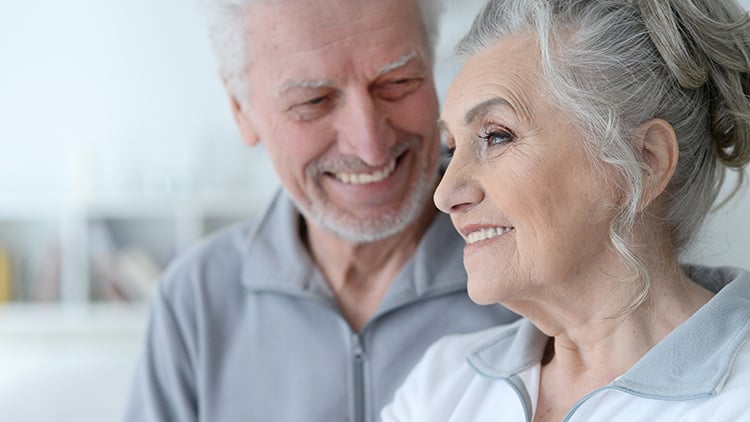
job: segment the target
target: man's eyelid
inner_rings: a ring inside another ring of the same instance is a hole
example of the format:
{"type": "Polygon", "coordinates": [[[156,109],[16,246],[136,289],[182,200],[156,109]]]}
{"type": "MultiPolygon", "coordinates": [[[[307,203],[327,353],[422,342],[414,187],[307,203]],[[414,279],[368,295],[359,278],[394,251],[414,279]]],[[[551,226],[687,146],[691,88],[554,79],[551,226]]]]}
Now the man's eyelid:
{"type": "Polygon", "coordinates": [[[290,100],[287,110],[291,110],[298,109],[304,107],[318,107],[329,102],[334,100],[335,93],[327,92],[319,92],[317,93],[312,93],[302,96],[301,94],[300,96],[290,100]]]}
{"type": "Polygon", "coordinates": [[[307,100],[300,103],[299,105],[308,105],[313,106],[318,105],[325,102],[326,100],[330,100],[332,95],[328,94],[322,94],[324,95],[320,95],[312,97],[307,100]]]}
{"type": "Polygon", "coordinates": [[[421,87],[424,81],[416,79],[400,79],[379,84],[371,88],[371,92],[386,101],[397,101],[416,93],[421,87]]]}
{"type": "Polygon", "coordinates": [[[427,76],[427,71],[424,66],[414,61],[410,61],[404,65],[383,73],[377,76],[374,81],[374,85],[391,84],[398,81],[424,80],[427,76]]]}
{"type": "Polygon", "coordinates": [[[286,112],[291,116],[293,120],[308,122],[315,121],[329,114],[336,106],[336,93],[331,94],[326,94],[315,97],[299,102],[294,103],[287,108],[286,112]]]}
{"type": "Polygon", "coordinates": [[[317,98],[325,97],[335,93],[336,91],[333,87],[325,85],[316,85],[305,86],[307,85],[301,85],[285,89],[278,95],[290,108],[300,104],[304,104],[317,98]]]}
{"type": "Polygon", "coordinates": [[[393,75],[379,79],[373,86],[373,90],[402,89],[406,89],[422,83],[424,79],[423,77],[416,75],[393,75]]]}
{"type": "Polygon", "coordinates": [[[389,86],[402,87],[406,87],[412,85],[412,84],[421,83],[421,79],[419,78],[410,78],[404,77],[406,78],[399,78],[391,80],[385,83],[385,85],[389,86]]]}

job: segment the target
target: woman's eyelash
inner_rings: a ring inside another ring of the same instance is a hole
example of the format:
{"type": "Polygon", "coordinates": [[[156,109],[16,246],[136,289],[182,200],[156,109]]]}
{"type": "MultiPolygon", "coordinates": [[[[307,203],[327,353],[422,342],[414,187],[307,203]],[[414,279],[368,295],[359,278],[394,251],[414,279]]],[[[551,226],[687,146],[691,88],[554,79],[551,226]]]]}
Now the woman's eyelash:
{"type": "Polygon", "coordinates": [[[489,128],[486,130],[484,130],[480,137],[482,139],[486,142],[487,146],[492,146],[506,143],[515,141],[516,139],[515,135],[510,131],[505,129],[499,128],[489,128]],[[501,140],[500,142],[492,142],[496,139],[501,140]]]}
{"type": "MultiPolygon", "coordinates": [[[[485,130],[479,135],[480,139],[484,140],[487,146],[493,146],[515,141],[517,138],[510,130],[494,127],[485,130]],[[493,143],[493,139],[497,139],[501,141],[493,143]]],[[[455,145],[451,147],[443,143],[440,145],[440,153],[443,158],[452,158],[456,149],[455,145]]]]}

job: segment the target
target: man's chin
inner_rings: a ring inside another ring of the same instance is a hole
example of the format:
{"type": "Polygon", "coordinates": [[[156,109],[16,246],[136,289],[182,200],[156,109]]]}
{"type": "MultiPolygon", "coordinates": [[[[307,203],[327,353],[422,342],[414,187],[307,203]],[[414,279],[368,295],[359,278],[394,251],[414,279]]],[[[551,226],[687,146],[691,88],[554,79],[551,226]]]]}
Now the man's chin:
{"type": "Polygon", "coordinates": [[[406,229],[414,219],[405,217],[393,216],[384,216],[382,215],[376,218],[362,219],[347,219],[346,223],[338,219],[324,219],[319,222],[323,227],[336,235],[353,243],[370,243],[390,237],[406,229]]]}
{"type": "Polygon", "coordinates": [[[421,180],[411,186],[408,193],[399,200],[386,205],[362,209],[358,212],[341,209],[330,202],[322,201],[310,204],[305,208],[298,206],[306,218],[339,237],[355,244],[375,242],[395,235],[403,231],[416,222],[426,207],[434,187],[433,180],[425,180],[424,174],[421,180]]]}
{"type": "Polygon", "coordinates": [[[400,209],[388,211],[384,210],[364,216],[355,216],[331,210],[314,210],[308,213],[302,212],[308,220],[313,221],[321,227],[341,238],[356,244],[375,242],[392,236],[401,232],[411,225],[417,218],[422,210],[416,203],[403,204],[400,209]]]}

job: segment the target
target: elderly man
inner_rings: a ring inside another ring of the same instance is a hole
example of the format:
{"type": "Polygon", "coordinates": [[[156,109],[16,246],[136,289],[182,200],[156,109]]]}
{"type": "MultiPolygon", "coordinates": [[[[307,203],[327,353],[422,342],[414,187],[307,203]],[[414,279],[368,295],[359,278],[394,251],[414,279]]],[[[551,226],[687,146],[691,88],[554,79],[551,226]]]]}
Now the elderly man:
{"type": "Polygon", "coordinates": [[[515,315],[500,306],[482,307],[473,304],[466,295],[462,257],[463,241],[455,234],[446,215],[438,215],[430,200],[439,175],[438,103],[432,75],[436,14],[429,3],[415,0],[218,0],[205,4],[222,74],[242,138],[250,145],[264,143],[283,187],[262,217],[211,236],[170,266],[154,297],[144,355],[137,371],[126,417],[127,421],[234,421],[372,422],[429,344],[444,335],[478,330],[515,319],[515,315]]]}

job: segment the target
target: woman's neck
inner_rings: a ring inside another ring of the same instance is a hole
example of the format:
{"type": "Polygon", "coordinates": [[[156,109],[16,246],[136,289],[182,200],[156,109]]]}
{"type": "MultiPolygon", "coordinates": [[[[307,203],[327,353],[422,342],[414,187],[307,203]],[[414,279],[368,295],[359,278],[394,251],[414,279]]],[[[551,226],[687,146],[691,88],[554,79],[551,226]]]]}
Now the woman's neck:
{"type": "Polygon", "coordinates": [[[592,391],[610,383],[629,369],[666,336],[691,316],[713,296],[711,292],[691,281],[677,267],[676,260],[671,268],[661,266],[662,270],[653,270],[652,282],[646,298],[640,305],[628,313],[617,315],[618,303],[628,296],[616,288],[598,293],[599,300],[592,302],[590,298],[578,303],[568,303],[567,307],[560,304],[549,305],[555,310],[544,313],[541,321],[532,321],[552,338],[546,353],[541,372],[538,413],[537,421],[547,420],[544,415],[560,419],[574,403],[592,391]],[[552,324],[553,313],[557,317],[552,324]]]}

